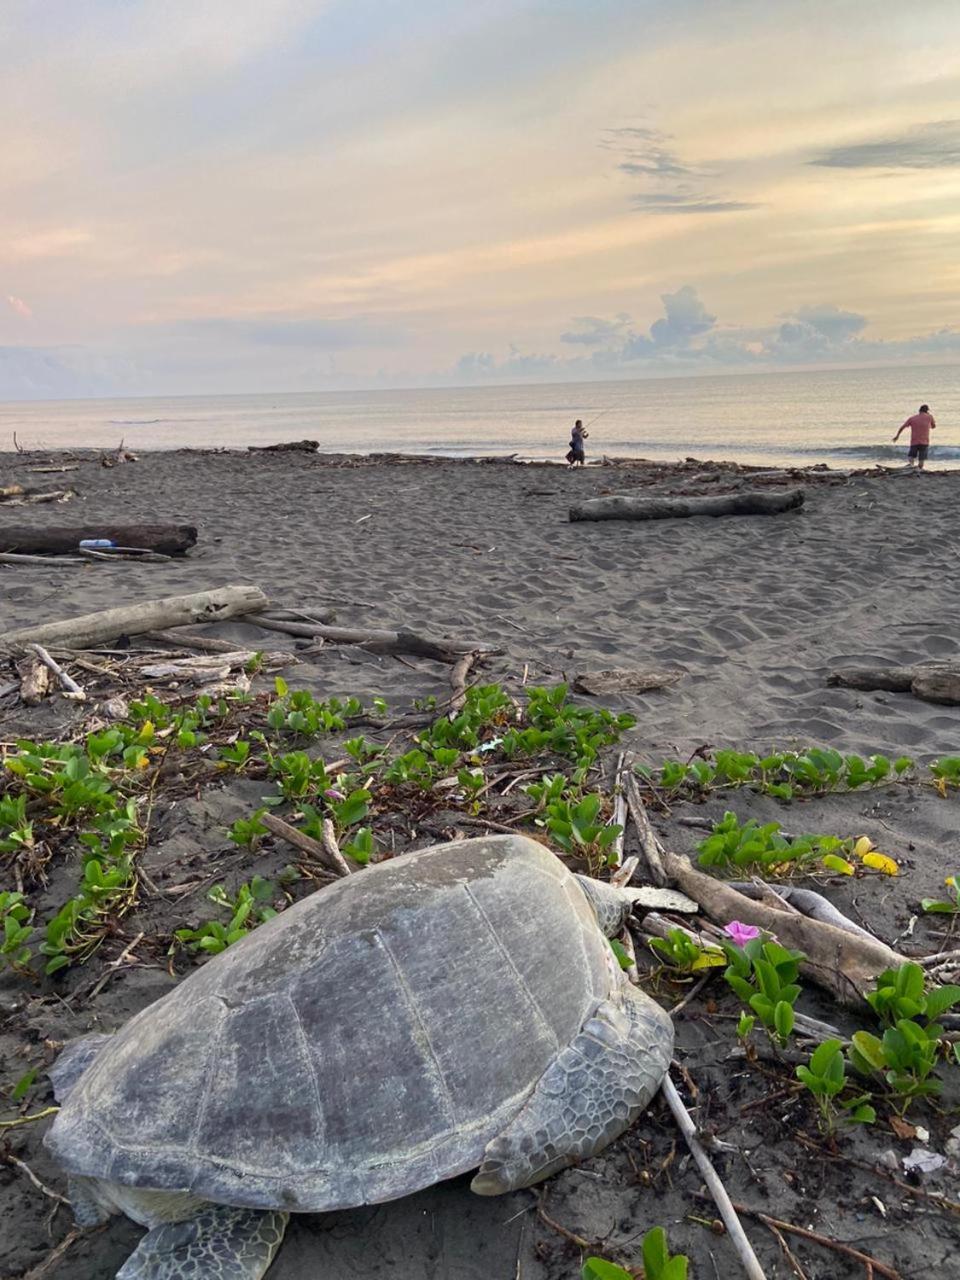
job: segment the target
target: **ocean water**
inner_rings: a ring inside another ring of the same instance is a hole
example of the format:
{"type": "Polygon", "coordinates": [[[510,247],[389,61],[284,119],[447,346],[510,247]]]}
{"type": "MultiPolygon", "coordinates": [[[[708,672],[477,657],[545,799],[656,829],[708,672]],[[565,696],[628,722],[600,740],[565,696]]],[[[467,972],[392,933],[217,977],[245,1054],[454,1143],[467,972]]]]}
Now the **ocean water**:
{"type": "Polygon", "coordinates": [[[579,416],[589,425],[588,458],[604,454],[670,460],[691,456],[767,465],[827,463],[845,467],[905,460],[906,432],[897,448],[890,443],[896,428],[923,402],[929,403],[938,423],[930,465],[960,467],[960,365],[654,379],[628,381],[410,390],[0,403],[0,449],[11,449],[15,438],[23,448],[115,447],[122,438],[130,449],[170,449],[188,446],[237,448],[304,438],[317,439],[323,451],[351,452],[391,451],[459,456],[517,453],[523,457],[560,459],[565,453],[573,420],[579,416]]]}

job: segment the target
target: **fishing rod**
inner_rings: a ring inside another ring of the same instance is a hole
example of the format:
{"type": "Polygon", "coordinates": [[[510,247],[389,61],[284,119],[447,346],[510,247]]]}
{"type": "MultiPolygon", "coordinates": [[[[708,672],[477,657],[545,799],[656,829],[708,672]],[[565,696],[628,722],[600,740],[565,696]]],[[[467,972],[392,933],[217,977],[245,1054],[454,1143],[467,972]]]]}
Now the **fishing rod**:
{"type": "Polygon", "coordinates": [[[594,423],[611,410],[606,409],[601,411],[596,415],[587,423],[585,424],[584,429],[585,430],[594,423]]]}

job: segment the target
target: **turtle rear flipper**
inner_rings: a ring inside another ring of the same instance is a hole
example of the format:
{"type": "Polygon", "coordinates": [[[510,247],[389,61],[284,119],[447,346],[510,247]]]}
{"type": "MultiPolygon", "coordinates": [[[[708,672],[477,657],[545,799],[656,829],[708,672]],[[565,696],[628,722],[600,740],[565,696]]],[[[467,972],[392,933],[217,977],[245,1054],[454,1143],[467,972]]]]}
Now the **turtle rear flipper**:
{"type": "Polygon", "coordinates": [[[554,1173],[602,1150],[634,1122],[659,1088],[671,1061],[674,1035],[670,1016],[643,992],[624,983],[619,1000],[604,1001],[567,1047],[563,1048],[538,1083],[530,1099],[507,1129],[489,1144],[470,1188],[480,1195],[496,1195],[537,1183],[554,1173]]]}
{"type": "Polygon", "coordinates": [[[260,1280],[269,1268],[282,1241],[289,1214],[279,1211],[252,1210],[209,1204],[184,1221],[163,1224],[150,1230],[118,1273],[117,1280],[229,1280],[260,1280]]]}

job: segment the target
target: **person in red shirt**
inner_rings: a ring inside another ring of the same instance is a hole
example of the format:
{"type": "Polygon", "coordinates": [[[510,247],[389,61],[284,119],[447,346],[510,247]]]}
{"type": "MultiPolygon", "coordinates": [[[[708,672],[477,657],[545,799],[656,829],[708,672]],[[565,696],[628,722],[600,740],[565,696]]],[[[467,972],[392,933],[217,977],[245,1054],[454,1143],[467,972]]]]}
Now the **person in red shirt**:
{"type": "Polygon", "coordinates": [[[927,457],[930,439],[930,431],[937,426],[927,404],[922,404],[918,413],[908,417],[893,438],[894,444],[905,429],[910,428],[910,445],[908,453],[908,465],[913,466],[915,461],[919,470],[923,469],[927,457]]]}

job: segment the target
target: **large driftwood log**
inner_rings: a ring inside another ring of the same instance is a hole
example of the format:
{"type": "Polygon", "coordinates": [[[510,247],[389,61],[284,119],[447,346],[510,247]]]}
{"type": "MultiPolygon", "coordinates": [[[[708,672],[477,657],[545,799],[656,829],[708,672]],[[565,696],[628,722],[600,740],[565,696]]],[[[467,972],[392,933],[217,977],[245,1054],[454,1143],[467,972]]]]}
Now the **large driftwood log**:
{"type": "Polygon", "coordinates": [[[0,551],[7,552],[58,554],[76,552],[81,540],[108,539],[119,545],[169,554],[182,554],[197,542],[197,528],[189,525],[159,524],[127,525],[92,522],[68,526],[54,526],[40,527],[7,523],[0,525],[0,551]]]}
{"type": "Polygon", "coordinates": [[[756,925],[774,935],[783,946],[802,951],[806,958],[800,967],[816,982],[830,991],[841,1003],[859,1005],[867,992],[874,989],[876,976],[888,968],[898,968],[907,958],[880,941],[867,936],[860,936],[822,921],[753,901],[723,882],[695,869],[686,857],[665,851],[663,858],[665,869],[671,880],[698,903],[713,920],[724,923],[736,920],[756,925]]]}
{"type": "Polygon", "coordinates": [[[317,452],[319,448],[319,441],[305,439],[304,440],[273,444],[265,446],[248,446],[248,451],[253,452],[317,452]]]}
{"type": "Polygon", "coordinates": [[[828,677],[827,684],[865,691],[880,690],[898,692],[909,692],[920,699],[944,705],[960,705],[960,665],[953,663],[936,663],[932,662],[909,666],[882,668],[868,668],[854,667],[835,670],[828,677]]]}
{"type": "Polygon", "coordinates": [[[587,500],[570,508],[569,521],[630,520],[634,521],[701,516],[750,515],[771,515],[799,508],[804,502],[803,489],[793,489],[781,493],[761,492],[749,492],[720,496],[673,498],[636,497],[628,494],[611,495],[587,500]]]}
{"type": "Polygon", "coordinates": [[[267,597],[256,586],[234,585],[207,591],[118,607],[59,622],[24,628],[0,634],[0,652],[17,652],[32,643],[67,649],[89,648],[108,643],[118,638],[183,625],[220,621],[267,607],[267,597]]]}

